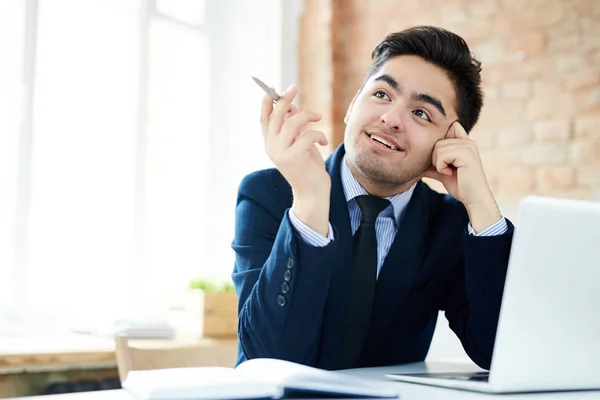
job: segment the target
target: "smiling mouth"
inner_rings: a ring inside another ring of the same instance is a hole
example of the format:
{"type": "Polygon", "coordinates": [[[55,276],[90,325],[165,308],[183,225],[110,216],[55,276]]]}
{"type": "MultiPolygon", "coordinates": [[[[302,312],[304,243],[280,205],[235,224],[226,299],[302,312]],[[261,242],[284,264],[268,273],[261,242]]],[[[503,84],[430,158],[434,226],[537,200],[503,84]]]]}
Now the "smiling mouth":
{"type": "Polygon", "coordinates": [[[399,151],[404,151],[401,149],[389,142],[377,135],[367,133],[367,134],[370,138],[370,139],[375,141],[392,150],[399,151]]]}

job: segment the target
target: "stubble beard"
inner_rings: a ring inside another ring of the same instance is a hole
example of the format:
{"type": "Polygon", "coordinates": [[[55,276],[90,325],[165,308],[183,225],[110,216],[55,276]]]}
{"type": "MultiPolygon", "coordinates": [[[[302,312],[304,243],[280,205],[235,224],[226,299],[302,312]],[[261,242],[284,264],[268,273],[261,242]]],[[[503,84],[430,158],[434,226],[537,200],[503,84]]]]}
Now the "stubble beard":
{"type": "Polygon", "coordinates": [[[402,186],[421,174],[415,170],[406,168],[404,160],[398,161],[393,165],[388,163],[383,159],[374,154],[365,154],[365,152],[358,152],[354,151],[353,154],[348,154],[348,160],[354,168],[363,178],[375,184],[390,187],[402,186]]]}

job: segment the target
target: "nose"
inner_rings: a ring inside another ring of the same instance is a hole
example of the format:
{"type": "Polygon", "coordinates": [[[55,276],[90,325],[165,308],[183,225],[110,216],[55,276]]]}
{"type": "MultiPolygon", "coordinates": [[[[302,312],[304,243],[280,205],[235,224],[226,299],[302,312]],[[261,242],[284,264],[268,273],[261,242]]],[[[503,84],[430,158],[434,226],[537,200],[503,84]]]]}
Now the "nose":
{"type": "Polygon", "coordinates": [[[385,125],[388,129],[396,131],[402,131],[404,128],[400,114],[399,110],[390,110],[384,114],[380,117],[381,123],[385,125]]]}

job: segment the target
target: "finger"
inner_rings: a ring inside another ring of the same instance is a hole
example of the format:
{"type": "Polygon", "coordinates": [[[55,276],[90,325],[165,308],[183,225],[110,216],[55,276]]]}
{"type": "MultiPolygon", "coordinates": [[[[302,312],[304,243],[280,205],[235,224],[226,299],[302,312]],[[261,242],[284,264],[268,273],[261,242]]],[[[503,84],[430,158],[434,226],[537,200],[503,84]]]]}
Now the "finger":
{"type": "Polygon", "coordinates": [[[290,109],[289,109],[284,118],[284,120],[286,120],[292,116],[299,112],[296,106],[292,105],[291,105],[290,109]]]}
{"type": "Polygon", "coordinates": [[[468,135],[462,126],[458,121],[454,121],[456,122],[452,123],[447,133],[445,138],[448,139],[470,139],[468,135]]]}
{"type": "Polygon", "coordinates": [[[285,116],[292,104],[291,104],[295,97],[298,91],[296,84],[290,86],[286,92],[279,98],[270,117],[269,126],[269,135],[277,136],[279,134],[283,124],[285,116]]]}
{"type": "Polygon", "coordinates": [[[278,137],[278,140],[281,145],[288,148],[302,132],[303,128],[310,122],[318,122],[321,118],[321,114],[314,112],[304,110],[306,111],[301,111],[290,117],[285,123],[278,137]]]}
{"type": "Polygon", "coordinates": [[[455,168],[459,168],[471,164],[479,158],[477,146],[473,140],[455,139],[446,139],[436,143],[434,154],[439,158],[442,157],[447,164],[451,164],[455,168]]]}
{"type": "Polygon", "coordinates": [[[433,160],[433,165],[440,174],[448,176],[452,176],[454,172],[454,165],[452,164],[456,162],[456,157],[454,157],[452,153],[444,152],[440,151],[436,151],[433,160]]]}
{"type": "Polygon", "coordinates": [[[444,176],[445,175],[440,174],[432,164],[425,172],[424,172],[422,176],[426,178],[430,178],[441,182],[444,176]]]}
{"type": "Polygon", "coordinates": [[[271,115],[273,111],[273,100],[269,95],[265,95],[262,100],[261,115],[260,120],[262,132],[263,136],[265,140],[267,139],[269,122],[271,115]]]}
{"type": "Polygon", "coordinates": [[[307,130],[297,137],[292,147],[294,149],[297,151],[304,151],[311,148],[309,147],[315,144],[313,143],[317,143],[322,146],[326,146],[328,144],[328,140],[323,132],[315,130],[307,130]]]}
{"type": "Polygon", "coordinates": [[[462,148],[471,144],[461,139],[452,138],[450,139],[442,139],[436,142],[434,149],[437,151],[449,151],[462,148]]]}

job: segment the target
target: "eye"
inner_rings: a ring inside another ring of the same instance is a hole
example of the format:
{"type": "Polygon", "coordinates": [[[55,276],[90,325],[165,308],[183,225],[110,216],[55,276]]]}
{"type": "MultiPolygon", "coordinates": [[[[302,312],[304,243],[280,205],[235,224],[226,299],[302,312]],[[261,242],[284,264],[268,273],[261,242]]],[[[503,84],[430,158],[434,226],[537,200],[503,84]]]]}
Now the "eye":
{"type": "Polygon", "coordinates": [[[373,95],[377,98],[382,99],[389,99],[389,97],[386,92],[385,92],[381,90],[376,90],[373,95]]]}
{"type": "Polygon", "coordinates": [[[420,118],[425,120],[431,122],[431,118],[429,116],[425,111],[421,109],[418,109],[413,111],[413,114],[420,118]]]}

